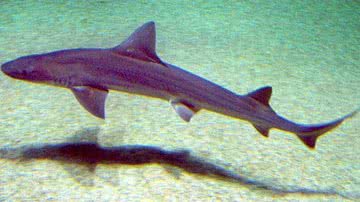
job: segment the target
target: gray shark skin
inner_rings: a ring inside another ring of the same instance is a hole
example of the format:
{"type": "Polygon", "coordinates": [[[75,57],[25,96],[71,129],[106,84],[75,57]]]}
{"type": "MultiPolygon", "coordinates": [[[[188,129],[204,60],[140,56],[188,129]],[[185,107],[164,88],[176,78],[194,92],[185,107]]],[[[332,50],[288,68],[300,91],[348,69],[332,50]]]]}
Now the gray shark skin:
{"type": "Polygon", "coordinates": [[[155,51],[156,36],[154,22],[148,22],[137,29],[126,40],[116,47],[101,49],[77,49],[63,50],[42,54],[25,56],[1,65],[1,70],[7,75],[13,78],[33,82],[53,85],[70,89],[83,107],[92,114],[100,118],[105,118],[105,102],[109,90],[115,90],[158,98],[169,101],[179,116],[186,121],[190,121],[193,115],[201,109],[208,110],[250,122],[263,136],[267,137],[270,129],[274,128],[295,133],[308,148],[314,148],[318,137],[336,127],[346,119],[355,115],[359,111],[357,110],[336,120],[327,123],[310,125],[297,124],[278,115],[269,105],[272,89],[269,85],[244,95],[239,95],[207,80],[161,60],[157,55],[155,51]]]}

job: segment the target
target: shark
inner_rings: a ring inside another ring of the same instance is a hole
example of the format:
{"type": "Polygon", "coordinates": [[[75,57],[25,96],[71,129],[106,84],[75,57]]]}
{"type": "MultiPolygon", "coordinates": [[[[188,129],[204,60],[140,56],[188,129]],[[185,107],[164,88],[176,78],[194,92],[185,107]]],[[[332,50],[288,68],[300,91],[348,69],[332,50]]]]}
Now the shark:
{"type": "Polygon", "coordinates": [[[332,121],[318,124],[298,124],[279,115],[273,110],[269,103],[272,92],[272,86],[265,86],[244,95],[237,94],[221,86],[160,59],[156,52],[156,31],[154,22],[150,21],[137,28],[130,36],[119,45],[109,48],[84,48],[61,50],[48,53],[24,56],[2,64],[1,68],[2,72],[13,78],[32,82],[51,85],[70,89],[80,104],[94,116],[105,119],[105,104],[107,96],[110,90],[126,92],[160,99],[168,101],[180,117],[185,121],[189,122],[195,113],[203,109],[250,122],[263,137],[269,137],[269,130],[273,128],[293,133],[309,148],[315,148],[318,137],[337,127],[345,120],[357,114],[358,109],[344,116],[332,121]]]}

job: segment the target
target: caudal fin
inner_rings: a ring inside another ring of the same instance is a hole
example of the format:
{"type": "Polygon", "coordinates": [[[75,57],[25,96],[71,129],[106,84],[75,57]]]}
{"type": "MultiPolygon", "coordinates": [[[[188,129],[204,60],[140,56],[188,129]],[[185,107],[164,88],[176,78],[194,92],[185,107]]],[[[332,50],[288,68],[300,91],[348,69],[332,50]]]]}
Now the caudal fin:
{"type": "MultiPolygon", "coordinates": [[[[355,111],[343,117],[328,123],[309,125],[303,125],[295,123],[278,116],[274,111],[274,113],[277,117],[279,123],[278,127],[274,126],[272,127],[268,125],[262,125],[253,123],[253,125],[258,132],[265,137],[269,137],[269,130],[272,128],[277,128],[291,132],[296,134],[303,143],[310,148],[315,149],[317,138],[326,133],[340,125],[343,121],[354,116],[359,112],[360,108],[355,111]],[[291,127],[287,126],[289,128],[279,127],[283,121],[283,125],[291,125],[291,127]]],[[[253,99],[267,107],[272,110],[270,104],[269,106],[269,102],[272,92],[272,88],[269,86],[265,86],[254,91],[247,94],[247,96],[253,99]]]]}
{"type": "Polygon", "coordinates": [[[331,122],[323,124],[310,125],[306,125],[300,126],[299,132],[296,132],[296,134],[303,143],[310,148],[313,149],[315,148],[317,139],[318,137],[335,128],[340,125],[343,121],[356,115],[359,110],[357,110],[341,118],[331,122]]]}

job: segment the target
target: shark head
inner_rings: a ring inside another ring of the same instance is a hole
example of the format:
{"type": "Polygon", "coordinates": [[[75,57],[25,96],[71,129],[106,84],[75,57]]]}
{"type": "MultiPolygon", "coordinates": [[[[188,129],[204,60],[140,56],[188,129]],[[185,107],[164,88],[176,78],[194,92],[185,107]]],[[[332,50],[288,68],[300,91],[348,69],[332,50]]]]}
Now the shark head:
{"type": "Polygon", "coordinates": [[[21,57],[12,61],[3,64],[1,67],[2,72],[11,77],[17,79],[29,81],[34,82],[43,82],[49,80],[50,75],[48,73],[44,67],[42,61],[41,56],[33,55],[29,56],[21,57]]]}

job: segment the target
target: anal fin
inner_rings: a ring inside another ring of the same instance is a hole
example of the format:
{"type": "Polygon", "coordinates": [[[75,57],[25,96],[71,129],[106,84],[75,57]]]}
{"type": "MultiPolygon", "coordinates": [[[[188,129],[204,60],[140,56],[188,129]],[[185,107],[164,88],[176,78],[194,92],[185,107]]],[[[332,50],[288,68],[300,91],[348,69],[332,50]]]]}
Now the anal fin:
{"type": "Polygon", "coordinates": [[[259,125],[255,125],[255,124],[253,125],[258,132],[265,137],[268,137],[269,136],[269,132],[270,128],[259,125]]]}

